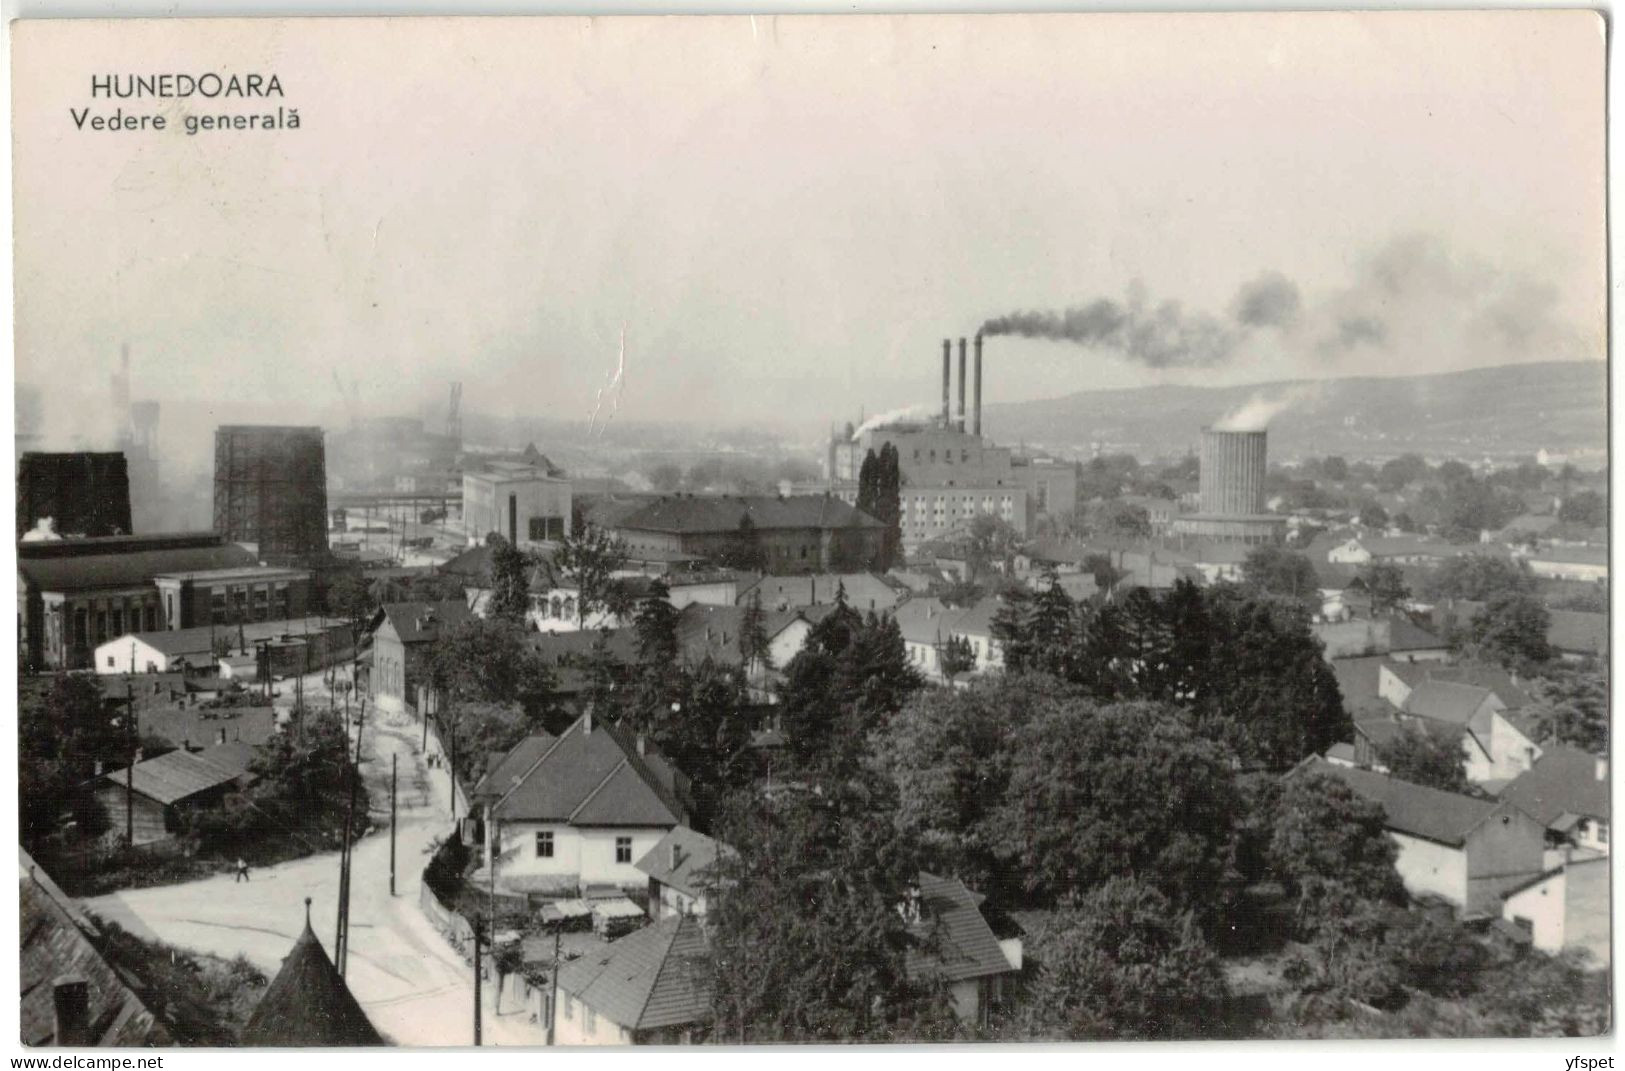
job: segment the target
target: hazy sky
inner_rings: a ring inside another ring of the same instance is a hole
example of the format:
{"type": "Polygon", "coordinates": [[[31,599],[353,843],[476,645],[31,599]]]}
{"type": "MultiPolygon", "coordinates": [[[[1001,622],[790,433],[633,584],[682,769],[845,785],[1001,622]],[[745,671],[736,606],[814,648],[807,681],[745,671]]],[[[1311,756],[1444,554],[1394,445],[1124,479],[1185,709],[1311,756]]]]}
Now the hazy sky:
{"type": "Polygon", "coordinates": [[[940,339],[1004,314],[1096,303],[1152,328],[1164,369],[1136,364],[1118,335],[1098,346],[1009,338],[988,341],[988,402],[1164,381],[1244,382],[1285,377],[1425,371],[1604,354],[1603,22],[1591,13],[1402,14],[300,21],[19,24],[15,39],[17,376],[44,386],[53,420],[84,419],[103,386],[123,340],[135,356],[137,395],[162,398],[168,431],[239,405],[285,405],[288,420],[338,420],[333,372],[358,383],[368,413],[410,410],[461,378],[469,410],[585,417],[627,337],[622,418],[814,424],[936,397],[940,339]],[[178,115],[260,111],[239,101],[90,101],[92,73],[274,71],[299,131],[95,133],[75,129],[69,108],[178,115]],[[1273,299],[1249,330],[1233,318],[1239,288],[1276,272],[1256,293],[1273,299]],[[1186,340],[1209,366],[1180,368],[1186,340]]]}

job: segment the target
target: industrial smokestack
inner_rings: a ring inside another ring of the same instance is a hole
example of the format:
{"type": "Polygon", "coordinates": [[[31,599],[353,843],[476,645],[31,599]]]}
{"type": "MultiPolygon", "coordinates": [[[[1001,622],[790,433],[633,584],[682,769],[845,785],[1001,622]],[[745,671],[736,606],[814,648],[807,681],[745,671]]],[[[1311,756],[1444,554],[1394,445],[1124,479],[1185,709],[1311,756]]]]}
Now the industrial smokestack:
{"type": "Polygon", "coordinates": [[[975,337],[974,344],[974,383],[973,406],[973,433],[980,437],[982,425],[982,360],[983,338],[979,332],[975,337]]]}
{"type": "Polygon", "coordinates": [[[951,339],[943,339],[942,375],[942,420],[945,428],[951,425],[950,402],[951,370],[951,339]]]}
{"type": "Polygon", "coordinates": [[[957,427],[962,433],[966,427],[966,386],[967,364],[967,340],[963,336],[959,340],[959,371],[958,394],[958,410],[957,427]]]}

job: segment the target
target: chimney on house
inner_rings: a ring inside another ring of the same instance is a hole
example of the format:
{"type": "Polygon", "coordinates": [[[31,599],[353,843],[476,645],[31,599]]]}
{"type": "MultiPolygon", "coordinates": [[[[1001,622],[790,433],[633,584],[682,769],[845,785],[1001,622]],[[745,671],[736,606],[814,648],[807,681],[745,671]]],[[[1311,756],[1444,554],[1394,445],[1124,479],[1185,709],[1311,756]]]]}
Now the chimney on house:
{"type": "Polygon", "coordinates": [[[103,759],[99,759],[94,760],[94,775],[98,777],[102,776],[104,769],[103,759]]]}
{"type": "Polygon", "coordinates": [[[674,841],[670,846],[670,869],[674,871],[678,869],[681,861],[681,853],[680,846],[674,841]]]}
{"type": "Polygon", "coordinates": [[[77,975],[62,975],[53,980],[54,1045],[66,1047],[82,1047],[91,1044],[90,1030],[89,985],[86,979],[77,975]]]}
{"type": "Polygon", "coordinates": [[[647,751],[647,747],[646,738],[644,734],[640,732],[636,737],[635,741],[637,754],[641,757],[646,755],[647,751]]]}
{"type": "Polygon", "coordinates": [[[593,730],[593,706],[589,703],[582,718],[583,730],[584,735],[590,735],[593,730]]]}
{"type": "Polygon", "coordinates": [[[943,339],[942,381],[942,419],[944,427],[951,426],[950,398],[951,380],[951,339],[943,339]]]}
{"type": "Polygon", "coordinates": [[[982,361],[983,337],[979,332],[974,338],[974,373],[973,396],[973,434],[981,436],[982,416],[982,361]]]}
{"type": "Polygon", "coordinates": [[[966,430],[966,385],[967,363],[967,341],[962,336],[959,340],[958,399],[957,429],[962,432],[966,430]]]}
{"type": "Polygon", "coordinates": [[[218,732],[218,744],[224,744],[227,742],[226,737],[226,730],[222,727],[218,732]]]}
{"type": "Polygon", "coordinates": [[[1605,756],[1596,758],[1595,773],[1595,777],[1597,781],[1606,781],[1608,778],[1608,760],[1605,756]]]}

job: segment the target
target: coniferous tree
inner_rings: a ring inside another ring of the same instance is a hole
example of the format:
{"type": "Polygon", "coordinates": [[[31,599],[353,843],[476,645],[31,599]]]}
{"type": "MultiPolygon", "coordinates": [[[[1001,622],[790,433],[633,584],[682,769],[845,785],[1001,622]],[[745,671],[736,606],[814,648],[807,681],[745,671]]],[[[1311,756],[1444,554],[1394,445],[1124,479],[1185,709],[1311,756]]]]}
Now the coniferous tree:
{"type": "Polygon", "coordinates": [[[491,593],[488,605],[490,616],[523,623],[530,604],[529,580],[532,562],[526,554],[500,535],[494,533],[487,537],[487,544],[491,549],[491,593]]]}

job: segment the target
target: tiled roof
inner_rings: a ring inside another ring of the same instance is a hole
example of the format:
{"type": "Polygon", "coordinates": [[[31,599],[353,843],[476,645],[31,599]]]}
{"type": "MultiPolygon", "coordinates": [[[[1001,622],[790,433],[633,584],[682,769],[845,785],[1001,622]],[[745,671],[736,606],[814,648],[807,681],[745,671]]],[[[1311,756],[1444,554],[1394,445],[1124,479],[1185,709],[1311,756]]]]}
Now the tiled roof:
{"type": "Polygon", "coordinates": [[[337,1047],[380,1046],[385,1044],[334,966],[312,930],[307,917],[305,927],[243,1029],[241,1045],[263,1047],[337,1047]]]}
{"type": "Polygon", "coordinates": [[[953,633],[953,623],[961,614],[960,610],[948,606],[939,599],[933,597],[913,598],[895,609],[893,616],[905,641],[920,644],[936,645],[953,633]]]}
{"type": "Polygon", "coordinates": [[[590,658],[601,639],[610,657],[622,663],[631,664],[638,660],[638,648],[635,630],[630,628],[618,629],[587,629],[527,634],[526,643],[537,651],[549,665],[555,666],[579,663],[590,658]]]}
{"type": "MultiPolygon", "coordinates": [[[[617,726],[599,720],[594,725],[590,713],[577,720],[541,754],[493,806],[493,817],[504,820],[568,822],[573,825],[671,827],[682,823],[684,816],[678,775],[652,747],[639,755],[636,742],[617,726]]],[[[528,741],[521,741],[515,750],[530,747],[528,741]]],[[[498,767],[509,765],[505,757],[498,767]]]]}
{"type": "Polygon", "coordinates": [[[711,969],[709,951],[701,921],[691,916],[673,916],[655,923],[609,944],[602,950],[560,966],[557,985],[608,1020],[630,1031],[679,1026],[709,1019],[711,1012],[711,969]]]}
{"type": "MultiPolygon", "coordinates": [[[[677,635],[680,657],[691,665],[709,656],[716,661],[737,665],[743,661],[740,635],[747,606],[719,606],[691,603],[678,612],[677,635]]],[[[800,609],[780,610],[764,608],[762,618],[763,631],[770,640],[776,637],[794,622],[808,616],[800,609]]]]}
{"type": "Polygon", "coordinates": [[[1463,845],[1467,835],[1497,809],[1498,804],[1410,783],[1370,771],[1331,764],[1313,758],[1298,768],[1319,771],[1342,780],[1359,795],[1381,806],[1385,814],[1385,823],[1390,830],[1456,847],[1463,845]]]}
{"type": "Polygon", "coordinates": [[[1553,610],[1549,614],[1548,642],[1561,652],[1593,654],[1602,657],[1608,652],[1608,614],[1553,610]]]}
{"type": "Polygon", "coordinates": [[[991,638],[992,634],[992,621],[1002,605],[1003,601],[998,595],[986,595],[953,620],[953,632],[960,635],[991,638]]]}
{"type": "Polygon", "coordinates": [[[18,557],[18,571],[33,588],[42,591],[63,592],[147,585],[159,574],[220,569],[256,565],[257,560],[254,554],[234,544],[222,544],[216,536],[212,544],[200,538],[197,545],[148,549],[138,540],[122,545],[116,539],[105,541],[109,552],[68,556],[36,557],[29,555],[18,557]]]}
{"type": "Polygon", "coordinates": [[[919,876],[921,921],[913,927],[915,933],[927,942],[926,947],[909,951],[907,967],[912,976],[940,972],[947,981],[953,982],[1007,972],[1012,969],[994,933],[979,909],[979,899],[957,879],[940,877],[922,872],[919,876]]]}
{"type": "Polygon", "coordinates": [[[662,498],[621,518],[613,527],[630,530],[684,533],[735,532],[747,515],[757,531],[783,529],[883,528],[883,523],[833,496],[811,495],[781,498],[774,496],[686,496],[662,498]]]}
{"type": "MultiPolygon", "coordinates": [[[[229,743],[200,753],[193,753],[178,749],[135,764],[133,771],[133,791],[167,806],[229,783],[246,775],[247,761],[252,759],[253,749],[250,745],[229,743]]],[[[102,780],[123,787],[127,784],[127,768],[104,774],[102,780]]]]}
{"type": "Polygon", "coordinates": [[[1397,652],[1444,649],[1447,645],[1440,637],[1416,625],[1404,614],[1393,614],[1386,617],[1390,624],[1390,650],[1397,652]]]}
{"type": "Polygon", "coordinates": [[[1489,689],[1473,685],[1451,681],[1428,680],[1417,683],[1406,700],[1404,709],[1407,713],[1465,727],[1470,725],[1475,715],[1492,695],[1489,689]]]}
{"type": "Polygon", "coordinates": [[[655,880],[696,897],[703,893],[713,877],[711,872],[720,852],[733,853],[732,849],[684,825],[679,825],[671,830],[648,852],[636,862],[637,868],[655,880]]]}
{"type": "Polygon", "coordinates": [[[1510,674],[1502,667],[1472,662],[1448,664],[1433,662],[1408,662],[1395,660],[1386,662],[1384,667],[1411,688],[1429,680],[1450,681],[1482,687],[1494,693],[1510,708],[1522,707],[1530,702],[1528,695],[1514,682],[1510,674]]]}
{"type": "Polygon", "coordinates": [[[529,770],[556,741],[549,733],[541,732],[525,737],[508,752],[494,761],[473,788],[471,796],[476,800],[500,798],[510,788],[519,782],[523,774],[529,770]]]}
{"type": "Polygon", "coordinates": [[[386,603],[374,614],[373,625],[374,630],[386,619],[404,644],[430,641],[450,629],[471,619],[472,613],[464,600],[450,600],[386,603]]]}
{"type": "Polygon", "coordinates": [[[901,585],[871,573],[835,574],[824,573],[793,576],[765,576],[749,587],[741,587],[736,603],[747,605],[753,596],[759,594],[764,609],[789,608],[834,602],[838,591],[844,587],[848,605],[860,611],[884,611],[898,604],[901,585]]]}
{"type": "Polygon", "coordinates": [[[1499,795],[1502,799],[1511,801],[1548,827],[1565,813],[1607,820],[1610,813],[1610,786],[1607,776],[1598,778],[1599,758],[1579,749],[1555,744],[1545,748],[1533,767],[1508,784],[1499,795]]]}
{"type": "Polygon", "coordinates": [[[329,629],[348,628],[342,620],[310,617],[213,626],[131,633],[108,642],[127,642],[135,640],[170,658],[201,654],[213,656],[215,639],[227,639],[235,648],[239,635],[250,648],[258,641],[278,639],[285,635],[297,638],[309,634],[317,634],[329,629]]]}
{"type": "Polygon", "coordinates": [[[94,921],[46,875],[26,852],[20,851],[20,1041],[27,1046],[51,1045],[55,1035],[55,1008],[53,984],[58,977],[77,976],[89,984],[89,1045],[127,1048],[174,1044],[173,1038],[159,1018],[123,980],[118,970],[103,957],[94,942],[100,935],[94,921]]]}

